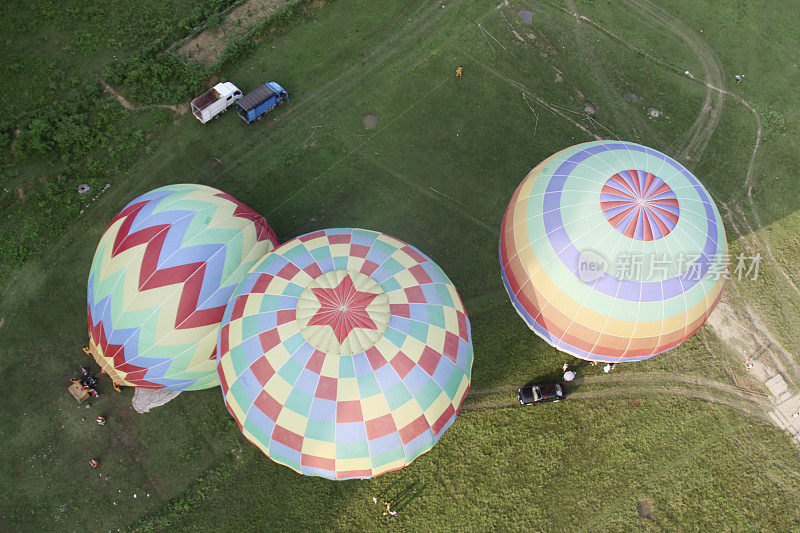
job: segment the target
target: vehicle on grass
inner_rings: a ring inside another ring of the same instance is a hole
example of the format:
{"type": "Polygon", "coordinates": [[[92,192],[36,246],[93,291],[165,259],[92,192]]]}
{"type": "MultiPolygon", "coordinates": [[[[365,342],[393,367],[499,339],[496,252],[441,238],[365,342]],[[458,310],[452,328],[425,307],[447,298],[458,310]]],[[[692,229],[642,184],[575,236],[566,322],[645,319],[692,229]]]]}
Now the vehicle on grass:
{"type": "Polygon", "coordinates": [[[552,402],[558,401],[566,397],[563,383],[551,384],[542,385],[530,384],[518,389],[518,398],[521,405],[534,405],[539,403],[552,402]]]}
{"type": "Polygon", "coordinates": [[[258,119],[278,105],[285,103],[289,98],[288,93],[277,82],[269,82],[260,86],[236,102],[239,116],[248,124],[258,119]]]}
{"type": "Polygon", "coordinates": [[[217,84],[212,89],[191,101],[191,108],[194,115],[200,122],[204,124],[211,120],[216,118],[226,110],[243,96],[242,92],[231,82],[222,82],[217,84]]]}

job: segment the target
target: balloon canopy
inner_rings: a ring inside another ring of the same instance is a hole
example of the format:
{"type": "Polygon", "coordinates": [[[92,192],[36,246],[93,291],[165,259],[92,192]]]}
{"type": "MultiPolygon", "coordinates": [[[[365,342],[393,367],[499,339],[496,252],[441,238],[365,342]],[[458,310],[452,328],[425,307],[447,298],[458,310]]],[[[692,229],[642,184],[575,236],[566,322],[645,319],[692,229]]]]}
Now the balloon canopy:
{"type": "Polygon", "coordinates": [[[202,185],[181,184],[158,188],[133,200],[113,219],[100,240],[90,269],[87,311],[91,353],[117,384],[140,387],[191,390],[213,387],[219,383],[216,371],[216,341],[220,322],[230,295],[256,261],[278,244],[275,234],[262,217],[227,193],[202,185]]]}
{"type": "Polygon", "coordinates": [[[225,402],[245,436],[273,460],[304,474],[336,479],[367,478],[401,468],[432,447],[454,420],[469,387],[473,354],[469,321],[456,289],[439,267],[414,247],[384,234],[360,229],[332,229],[310,233],[284,243],[255,266],[238,287],[225,312],[219,338],[219,374],[225,402]]]}
{"type": "Polygon", "coordinates": [[[723,223],[711,197],[701,183],[682,165],[656,150],[629,142],[600,141],[576,145],[551,156],[532,170],[515,191],[503,220],[500,243],[501,275],[514,307],[532,330],[556,348],[583,359],[610,362],[643,360],[681,344],[703,324],[722,295],[727,249],[723,223]]]}

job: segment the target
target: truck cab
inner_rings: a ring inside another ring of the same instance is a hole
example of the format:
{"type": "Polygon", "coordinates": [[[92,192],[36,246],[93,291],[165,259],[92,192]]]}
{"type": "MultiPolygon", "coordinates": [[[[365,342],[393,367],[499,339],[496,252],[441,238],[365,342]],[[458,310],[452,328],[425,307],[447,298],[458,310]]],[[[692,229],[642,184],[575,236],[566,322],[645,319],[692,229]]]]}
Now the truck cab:
{"type": "Polygon", "coordinates": [[[260,86],[236,102],[238,115],[248,124],[253,122],[278,105],[282,104],[289,100],[289,96],[286,90],[276,82],[269,82],[260,86]]]}
{"type": "Polygon", "coordinates": [[[217,84],[212,89],[191,101],[191,108],[194,116],[203,124],[217,117],[226,110],[243,96],[242,92],[231,82],[222,82],[217,84]]]}

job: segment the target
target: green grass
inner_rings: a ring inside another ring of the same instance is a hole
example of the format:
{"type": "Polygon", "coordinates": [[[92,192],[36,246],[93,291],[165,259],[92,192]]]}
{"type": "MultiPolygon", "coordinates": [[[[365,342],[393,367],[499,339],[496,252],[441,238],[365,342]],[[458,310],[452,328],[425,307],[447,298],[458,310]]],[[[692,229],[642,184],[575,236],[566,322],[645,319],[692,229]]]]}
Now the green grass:
{"type": "Polygon", "coordinates": [[[334,483],[300,477],[249,449],[240,460],[231,461],[224,478],[198,481],[163,511],[144,518],[138,525],[143,530],[172,527],[209,529],[217,525],[246,529],[258,524],[271,530],[334,530],[359,531],[378,528],[387,522],[371,499],[375,495],[394,503],[400,514],[392,525],[406,530],[471,531],[526,529],[549,530],[559,529],[626,530],[642,528],[673,529],[682,524],[699,529],[789,529],[800,517],[794,504],[800,487],[796,473],[781,470],[780,461],[793,461],[791,448],[772,430],[717,407],[699,408],[694,402],[667,399],[632,401],[617,399],[595,404],[564,403],[545,409],[511,409],[463,413],[433,451],[419,458],[413,467],[369,481],[334,483]],[[637,515],[637,501],[652,501],[652,517],[644,520],[637,515]],[[738,499],[742,493],[758,494],[759,498],[738,499]],[[705,429],[710,425],[718,429],[711,434],[705,429]]]}
{"type": "Polygon", "coordinates": [[[210,14],[232,4],[230,0],[217,0],[162,2],[143,0],[132,2],[117,1],[101,3],[75,1],[36,0],[25,4],[24,9],[5,6],[0,22],[0,32],[3,36],[0,48],[3,53],[3,60],[0,64],[0,108],[4,109],[4,115],[0,120],[3,127],[18,127],[25,116],[44,106],[50,106],[63,99],[65,92],[79,93],[94,81],[93,76],[106,65],[165,39],[179,40],[193,26],[210,14]]]}
{"type": "MultiPolygon", "coordinates": [[[[542,409],[503,409],[464,412],[435,448],[405,469],[371,481],[338,483],[301,476],[268,460],[239,434],[215,390],[187,393],[147,415],[130,410],[131,391],[106,393],[89,408],[78,407],[65,391],[69,376],[85,359],[85,283],[94,248],[108,221],[130,198],[166,183],[197,182],[221,187],[266,216],[281,240],[324,227],[353,226],[383,231],[416,245],[443,267],[457,287],[471,317],[475,347],[472,389],[513,387],[532,379],[554,379],[566,358],[530,332],[510,306],[500,280],[497,253],[500,218],[515,187],[532,167],[555,151],[591,138],[565,119],[535,105],[538,121],[523,99],[523,91],[560,107],[565,116],[582,123],[583,97],[598,107],[597,119],[614,134],[668,151],[696,119],[706,88],[633,51],[586,23],[579,23],[555,5],[530,0],[499,9],[477,1],[387,3],[337,0],[262,42],[247,56],[224,66],[222,74],[246,91],[274,79],[289,89],[292,102],[247,127],[232,112],[205,126],[166,111],[129,112],[103,126],[123,139],[104,149],[124,152],[110,188],[79,217],[73,203],[49,213],[31,200],[44,189],[32,177],[51,172],[48,159],[14,160],[6,148],[3,156],[30,193],[25,203],[7,196],[0,229],[8,237],[39,221],[55,229],[51,235],[40,226],[29,240],[40,243],[7,271],[0,298],[0,375],[6,394],[0,420],[3,435],[0,516],[10,529],[229,528],[365,530],[383,526],[370,497],[409,498],[394,526],[406,529],[473,530],[794,529],[800,524],[798,456],[787,436],[760,420],[717,405],[638,390],[625,397],[579,398],[542,409]],[[366,113],[379,115],[378,128],[366,131],[361,124],[366,113]],[[535,23],[526,26],[512,9],[532,9],[535,23]],[[141,146],[129,142],[134,128],[151,135],[141,146]],[[648,107],[664,110],[664,118],[648,120],[648,107]],[[639,518],[636,505],[653,507],[650,518],[639,518]],[[90,456],[102,460],[99,472],[88,469],[90,456]],[[101,412],[110,420],[103,428],[92,422],[101,412]],[[633,105],[622,98],[630,91],[641,99],[633,105]],[[452,77],[458,64],[464,65],[464,79],[452,77]]],[[[703,35],[725,68],[726,81],[771,119],[756,166],[754,195],[768,238],[785,269],[794,267],[798,203],[792,179],[800,165],[796,148],[799,120],[792,71],[777,67],[776,60],[792,61],[798,38],[781,21],[792,10],[680,1],[666,7],[703,35]],[[745,71],[747,82],[735,87],[731,74],[745,71]],[[760,61],[767,48],[779,58],[760,61]]],[[[747,207],[744,179],[755,135],[754,115],[741,104],[726,97],[720,122],[701,161],[688,162],[718,201],[747,207]]],[[[711,331],[705,328],[680,348],[618,372],[679,373],[724,382],[742,377],[742,366],[711,331]]],[[[702,72],[697,59],[681,40],[614,2],[581,2],[578,8],[628,41],[671,64],[702,72]]],[[[796,317],[780,310],[797,306],[780,273],[769,270],[759,282],[738,285],[776,335],[796,354],[796,317]]],[[[85,76],[109,59],[100,47],[85,60],[85,76]]],[[[54,203],[74,194],[69,181],[51,191],[54,203]]],[[[19,71],[9,75],[36,83],[40,74],[19,71]]],[[[164,24],[189,16],[181,6],[164,24]]],[[[729,228],[733,251],[744,249],[729,228]]],[[[150,4],[136,3],[128,8],[136,12],[150,4]]],[[[45,42],[42,51],[60,54],[45,42]]],[[[131,47],[145,39],[136,32],[131,47]]]]}

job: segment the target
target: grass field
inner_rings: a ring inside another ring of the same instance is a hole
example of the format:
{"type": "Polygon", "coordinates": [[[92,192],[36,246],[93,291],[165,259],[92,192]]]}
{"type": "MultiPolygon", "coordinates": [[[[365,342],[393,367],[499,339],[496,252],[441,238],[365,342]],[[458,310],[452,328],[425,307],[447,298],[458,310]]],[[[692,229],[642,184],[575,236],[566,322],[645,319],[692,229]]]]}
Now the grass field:
{"type": "MultiPolygon", "coordinates": [[[[797,392],[800,337],[797,332],[800,201],[794,181],[800,168],[800,98],[796,92],[800,38],[791,26],[800,10],[789,4],[674,0],[655,10],[649,2],[552,2],[516,0],[498,5],[469,0],[385,2],[340,0],[314,3],[285,30],[266,34],[247,56],[221,65],[219,75],[247,91],[269,79],[278,81],[291,92],[291,102],[248,128],[232,112],[207,125],[165,109],[124,110],[99,91],[93,98],[104,107],[87,122],[110,140],[80,149],[60,146],[50,155],[15,156],[11,121],[0,157],[4,172],[0,237],[24,251],[0,256],[0,374],[6,392],[0,422],[3,497],[0,513],[6,528],[24,530],[213,528],[366,530],[386,526],[371,498],[380,494],[401,506],[393,527],[411,530],[709,530],[794,530],[800,528],[800,454],[790,438],[768,421],[764,388],[745,371],[740,356],[708,326],[676,350],[606,375],[587,368],[572,400],[540,409],[513,408],[515,387],[532,379],[555,379],[565,358],[529,331],[510,306],[500,279],[497,253],[500,219],[516,185],[536,163],[566,146],[601,136],[637,141],[681,158],[705,184],[722,210],[732,250],[765,255],[758,281],[736,281],[728,293],[740,295],[775,340],[773,350],[791,390],[797,392]],[[460,292],[472,322],[475,350],[472,391],[460,417],[435,448],[405,469],[368,481],[335,483],[301,476],[270,461],[240,435],[216,389],[185,394],[148,414],[137,415],[130,406],[131,391],[105,394],[89,407],[78,407],[65,390],[70,374],[85,361],[85,283],[94,248],[110,218],[133,197],[161,184],[197,181],[226,190],[265,216],[282,241],[321,227],[354,226],[387,232],[420,248],[445,270],[460,292]],[[91,187],[112,186],[87,207],[72,197],[88,161],[100,162],[91,187]],[[597,106],[596,122],[585,120],[584,99],[597,106]],[[361,122],[367,113],[378,116],[378,126],[368,131],[361,122]],[[521,20],[518,9],[533,11],[533,25],[521,20]],[[103,461],[99,472],[88,469],[89,456],[103,461]],[[104,428],[92,422],[99,413],[110,419],[104,428]],[[663,111],[661,118],[647,118],[650,106],[663,111]],[[452,76],[457,65],[464,65],[464,79],[452,76]],[[747,75],[738,87],[732,77],[739,72],[747,75]]],[[[168,13],[135,3],[144,27],[118,48],[99,45],[73,57],[77,87],[90,82],[116,54],[132,56],[137,45],[164,32],[197,15],[190,5],[177,2],[168,13]]],[[[14,70],[2,59],[8,82],[39,84],[47,66],[14,70]]],[[[35,102],[14,116],[26,136],[40,103],[35,102]]],[[[36,41],[44,57],[59,57],[60,43],[36,41]]],[[[54,13],[55,28],[68,28],[71,18],[54,13]]],[[[33,27],[37,9],[18,20],[33,27]]],[[[84,32],[108,32],[88,21],[84,32]]],[[[15,43],[20,55],[34,43],[15,43]]],[[[112,31],[122,43],[127,32],[112,31]]]]}

